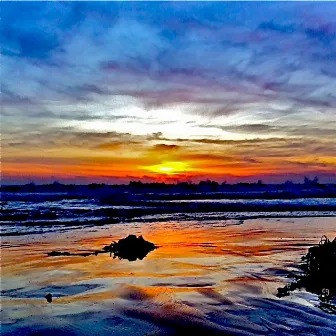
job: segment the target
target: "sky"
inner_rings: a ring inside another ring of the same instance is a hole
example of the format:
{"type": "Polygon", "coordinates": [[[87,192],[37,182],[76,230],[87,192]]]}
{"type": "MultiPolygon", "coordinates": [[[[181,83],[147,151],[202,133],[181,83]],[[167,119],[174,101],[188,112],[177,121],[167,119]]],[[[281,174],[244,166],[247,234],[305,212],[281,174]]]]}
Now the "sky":
{"type": "Polygon", "coordinates": [[[288,180],[302,181],[304,176],[318,176],[322,182],[336,183],[336,3],[327,2],[62,2],[1,2],[1,129],[2,183],[48,183],[56,180],[65,183],[127,183],[131,180],[176,182],[208,179],[231,182],[262,180],[271,184],[288,180]]]}

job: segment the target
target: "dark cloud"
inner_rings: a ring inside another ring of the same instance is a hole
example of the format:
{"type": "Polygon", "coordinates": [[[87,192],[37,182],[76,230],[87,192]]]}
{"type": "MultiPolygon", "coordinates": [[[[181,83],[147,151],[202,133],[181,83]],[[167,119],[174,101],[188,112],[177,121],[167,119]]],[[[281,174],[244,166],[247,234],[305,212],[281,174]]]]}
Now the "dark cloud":
{"type": "Polygon", "coordinates": [[[158,144],[154,146],[153,145],[153,150],[156,151],[175,151],[179,149],[181,147],[177,145],[158,144]]]}
{"type": "Polygon", "coordinates": [[[21,95],[8,89],[9,88],[5,85],[1,85],[1,103],[3,106],[20,105],[29,105],[34,104],[33,100],[27,97],[21,95]]]}
{"type": "Polygon", "coordinates": [[[124,148],[134,148],[134,145],[140,145],[141,148],[141,142],[125,140],[123,141],[119,141],[104,143],[97,145],[96,148],[102,150],[110,150],[108,151],[118,150],[124,148]]]}
{"type": "Polygon", "coordinates": [[[270,131],[274,131],[279,129],[275,126],[273,126],[265,124],[246,124],[244,125],[231,126],[223,127],[223,130],[229,130],[238,132],[249,133],[249,132],[256,133],[260,133],[264,134],[265,133],[269,133],[270,131]]]}
{"type": "Polygon", "coordinates": [[[283,33],[294,33],[297,29],[295,25],[291,24],[278,24],[274,22],[270,21],[266,22],[262,22],[259,26],[259,29],[269,31],[267,30],[283,33]]]}

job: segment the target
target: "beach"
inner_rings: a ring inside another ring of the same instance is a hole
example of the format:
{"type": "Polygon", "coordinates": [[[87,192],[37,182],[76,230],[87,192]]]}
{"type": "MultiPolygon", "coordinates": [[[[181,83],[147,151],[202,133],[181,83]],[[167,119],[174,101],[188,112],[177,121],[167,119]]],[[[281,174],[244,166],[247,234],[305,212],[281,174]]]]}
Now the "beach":
{"type": "Polygon", "coordinates": [[[1,113],[0,251],[1,257],[0,336],[168,336],[172,335],[277,336],[336,336],[336,157],[335,152],[336,116],[336,2],[216,1],[1,1],[1,113]]]}
{"type": "Polygon", "coordinates": [[[318,296],[301,290],[281,299],[276,296],[277,288],[290,282],[289,273],[297,271],[297,264],[310,246],[318,243],[322,235],[335,237],[335,217],[305,217],[301,218],[271,218],[186,221],[135,222],[82,228],[52,232],[13,236],[3,236],[1,242],[1,306],[2,335],[171,335],[193,333],[208,335],[214,334],[231,335],[336,335],[336,316],[322,310],[318,296]],[[111,257],[108,253],[88,256],[61,256],[51,257],[46,254],[52,251],[65,251],[74,253],[93,252],[129,234],[140,235],[159,246],[142,260],[130,261],[111,257]],[[48,303],[44,296],[52,293],[52,302],[48,303]]]}

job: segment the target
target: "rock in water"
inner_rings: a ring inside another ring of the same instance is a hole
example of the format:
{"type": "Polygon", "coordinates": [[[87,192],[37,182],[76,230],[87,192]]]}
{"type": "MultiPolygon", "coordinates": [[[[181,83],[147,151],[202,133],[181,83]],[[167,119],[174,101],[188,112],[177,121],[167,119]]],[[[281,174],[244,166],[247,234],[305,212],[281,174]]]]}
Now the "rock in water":
{"type": "Polygon", "coordinates": [[[50,293],[48,293],[45,297],[48,303],[51,303],[52,301],[52,294],[50,293]]]}
{"type": "Polygon", "coordinates": [[[48,252],[47,255],[52,257],[57,256],[85,256],[97,255],[101,253],[109,253],[115,257],[118,257],[120,259],[126,259],[130,261],[134,261],[138,259],[142,260],[151,251],[157,248],[154,244],[150,242],[145,240],[142,236],[136,237],[136,235],[129,235],[128,237],[121,239],[117,242],[114,242],[109,245],[105,246],[102,250],[97,250],[93,252],[84,252],[72,253],[68,252],[56,251],[48,252]]]}
{"type": "Polygon", "coordinates": [[[156,248],[155,244],[145,240],[142,236],[136,237],[136,235],[129,235],[128,237],[121,239],[117,242],[113,242],[113,243],[109,245],[104,247],[104,250],[109,252],[120,259],[126,259],[130,261],[134,261],[138,259],[142,260],[148,253],[156,248]]]}

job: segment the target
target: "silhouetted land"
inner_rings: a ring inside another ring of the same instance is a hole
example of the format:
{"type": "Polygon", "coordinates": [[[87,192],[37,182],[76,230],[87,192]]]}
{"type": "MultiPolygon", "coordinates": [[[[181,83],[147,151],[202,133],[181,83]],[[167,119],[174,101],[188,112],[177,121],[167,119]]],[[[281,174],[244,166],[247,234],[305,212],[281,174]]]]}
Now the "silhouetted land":
{"type": "Polygon", "coordinates": [[[240,183],[234,184],[220,183],[208,180],[202,181],[198,184],[187,182],[173,184],[159,183],[143,183],[140,181],[133,181],[126,185],[113,185],[92,183],[87,185],[63,184],[56,182],[51,184],[37,185],[33,183],[22,185],[13,185],[1,186],[0,191],[12,193],[32,193],[37,195],[29,197],[36,198],[41,193],[45,194],[52,193],[64,193],[63,198],[76,198],[80,197],[87,198],[93,198],[122,203],[143,200],[160,200],[203,199],[206,197],[208,199],[284,199],[307,198],[332,198],[336,197],[336,184],[323,184],[319,183],[317,178],[310,180],[306,178],[304,183],[295,183],[288,181],[282,184],[265,184],[260,181],[256,183],[240,183]]]}

